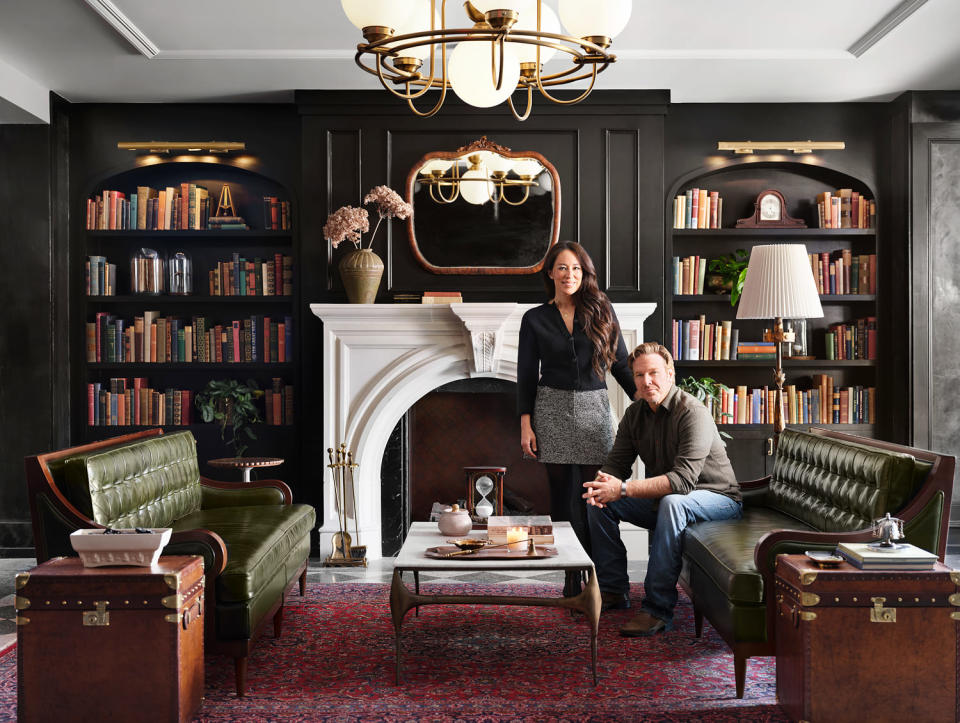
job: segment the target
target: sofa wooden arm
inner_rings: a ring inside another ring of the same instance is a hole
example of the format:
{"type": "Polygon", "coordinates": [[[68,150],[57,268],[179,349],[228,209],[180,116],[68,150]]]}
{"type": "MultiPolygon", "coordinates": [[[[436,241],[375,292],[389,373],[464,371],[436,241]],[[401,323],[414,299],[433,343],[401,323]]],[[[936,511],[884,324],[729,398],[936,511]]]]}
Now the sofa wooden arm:
{"type": "Polygon", "coordinates": [[[213,479],[201,476],[200,481],[201,487],[219,491],[222,493],[215,495],[216,499],[210,505],[206,499],[203,507],[218,507],[238,505],[279,504],[292,505],[292,491],[286,483],[277,479],[260,479],[247,482],[230,482],[213,479]],[[275,496],[268,493],[274,491],[279,493],[280,499],[270,499],[275,496]]]}
{"type": "Polygon", "coordinates": [[[203,528],[196,528],[187,530],[174,531],[168,544],[164,549],[164,554],[200,554],[204,559],[206,568],[205,575],[211,580],[215,578],[224,570],[227,560],[227,549],[224,541],[217,533],[203,528]]]}

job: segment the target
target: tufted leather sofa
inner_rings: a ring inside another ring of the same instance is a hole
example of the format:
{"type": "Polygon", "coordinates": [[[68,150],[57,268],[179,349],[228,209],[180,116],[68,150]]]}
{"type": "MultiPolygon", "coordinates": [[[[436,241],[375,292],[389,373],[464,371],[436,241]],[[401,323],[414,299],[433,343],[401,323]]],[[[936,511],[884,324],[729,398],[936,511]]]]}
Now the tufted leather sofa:
{"type": "Polygon", "coordinates": [[[260,628],[272,619],[275,635],[280,636],[285,592],[297,578],[304,595],[310,532],[316,520],[313,507],[293,503],[290,488],[280,480],[259,480],[246,484],[219,482],[199,476],[195,439],[188,430],[165,435],[161,429],[154,429],[26,458],[25,462],[36,552],[39,563],[56,556],[75,555],[68,538],[73,529],[97,527],[172,527],[174,532],[163,554],[203,556],[205,567],[205,642],[207,650],[234,656],[238,697],[245,693],[247,658],[252,641],[260,628]]]}
{"type": "Polygon", "coordinates": [[[744,501],[743,519],[699,523],[686,528],[683,546],[683,570],[680,583],[694,603],[696,636],[701,635],[704,616],[734,651],[736,690],[738,698],[743,698],[747,657],[775,655],[774,625],[775,605],[772,594],[776,555],[814,550],[833,550],[839,541],[870,541],[873,537],[873,521],[888,512],[904,520],[906,541],[944,557],[945,552],[955,461],[953,457],[813,427],[809,432],[786,430],[780,435],[772,475],[761,480],[741,484],[744,501]]]}

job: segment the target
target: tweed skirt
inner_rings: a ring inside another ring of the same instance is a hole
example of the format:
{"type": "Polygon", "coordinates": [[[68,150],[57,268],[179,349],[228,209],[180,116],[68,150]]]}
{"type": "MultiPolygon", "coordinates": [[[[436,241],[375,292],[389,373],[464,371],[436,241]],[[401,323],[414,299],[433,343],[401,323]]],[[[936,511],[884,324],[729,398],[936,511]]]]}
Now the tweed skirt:
{"type": "Polygon", "coordinates": [[[607,388],[588,391],[564,390],[538,385],[536,396],[532,424],[537,443],[539,461],[543,463],[597,465],[602,465],[613,444],[614,434],[612,415],[607,388]]]}

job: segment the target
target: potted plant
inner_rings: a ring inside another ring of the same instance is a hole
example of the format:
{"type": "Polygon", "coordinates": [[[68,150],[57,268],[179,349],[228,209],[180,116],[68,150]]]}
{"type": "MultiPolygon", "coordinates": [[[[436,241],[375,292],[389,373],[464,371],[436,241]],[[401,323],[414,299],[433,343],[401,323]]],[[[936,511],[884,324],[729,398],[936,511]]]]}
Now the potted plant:
{"type": "Polygon", "coordinates": [[[374,303],[384,267],[381,258],[372,251],[373,240],[383,220],[389,218],[407,219],[412,213],[414,208],[389,187],[381,185],[373,188],[363,199],[364,204],[375,204],[378,215],[377,224],[369,237],[369,244],[364,247],[361,233],[369,231],[369,215],[366,209],[344,205],[328,217],[323,229],[323,234],[335,249],[343,241],[348,241],[354,245],[354,250],[344,255],[339,264],[340,274],[350,303],[374,303]]]}
{"type": "MultiPolygon", "coordinates": [[[[722,410],[722,389],[727,388],[723,384],[710,377],[698,377],[689,376],[681,379],[677,382],[677,386],[682,390],[687,392],[705,404],[713,413],[715,420],[719,421],[724,416],[731,417],[730,413],[724,414],[722,410]]],[[[731,438],[729,434],[720,429],[720,437],[731,438]]]]}
{"type": "Polygon", "coordinates": [[[196,396],[196,406],[200,410],[204,422],[216,422],[220,428],[221,439],[232,448],[236,457],[242,457],[248,446],[248,441],[257,439],[250,425],[261,421],[259,411],[254,403],[255,399],[264,395],[254,380],[249,380],[245,383],[232,380],[210,380],[204,388],[196,396]],[[229,439],[227,435],[228,427],[230,431],[229,439]]]}
{"type": "Polygon", "coordinates": [[[743,249],[738,249],[730,254],[725,254],[716,259],[710,260],[708,266],[712,278],[707,281],[708,286],[716,293],[730,292],[731,298],[731,307],[736,305],[742,292],[746,274],[749,257],[748,252],[743,249]]]}

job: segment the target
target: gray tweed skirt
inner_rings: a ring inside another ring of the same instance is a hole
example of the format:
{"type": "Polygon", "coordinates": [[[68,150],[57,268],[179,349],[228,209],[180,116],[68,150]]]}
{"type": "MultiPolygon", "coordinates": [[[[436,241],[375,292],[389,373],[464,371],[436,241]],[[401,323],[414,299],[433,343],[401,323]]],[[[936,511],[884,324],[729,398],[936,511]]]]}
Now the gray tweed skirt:
{"type": "Polygon", "coordinates": [[[538,448],[538,460],[543,463],[597,465],[602,465],[613,444],[614,433],[611,409],[607,388],[589,391],[564,390],[538,385],[532,422],[538,448]]]}

